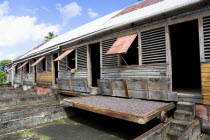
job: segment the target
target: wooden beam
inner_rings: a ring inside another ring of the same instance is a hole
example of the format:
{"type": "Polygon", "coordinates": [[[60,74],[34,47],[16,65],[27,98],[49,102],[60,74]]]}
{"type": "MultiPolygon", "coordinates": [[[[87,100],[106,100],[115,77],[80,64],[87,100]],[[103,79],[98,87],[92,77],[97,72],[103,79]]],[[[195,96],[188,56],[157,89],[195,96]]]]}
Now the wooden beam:
{"type": "Polygon", "coordinates": [[[166,63],[170,65],[167,66],[167,76],[170,80],[170,87],[169,91],[172,91],[172,60],[171,47],[170,32],[169,27],[166,23],[165,25],[165,30],[166,44],[166,63]]]}
{"type": "Polygon", "coordinates": [[[91,65],[91,61],[90,54],[91,56],[90,52],[91,54],[89,45],[87,45],[87,63],[88,75],[87,79],[88,81],[88,87],[92,87],[92,73],[91,70],[92,72],[91,68],[92,70],[91,65]]]}
{"type": "Polygon", "coordinates": [[[200,54],[200,61],[203,62],[205,61],[204,52],[204,38],[203,23],[203,18],[201,17],[198,18],[198,22],[199,36],[199,40],[200,54]]]}

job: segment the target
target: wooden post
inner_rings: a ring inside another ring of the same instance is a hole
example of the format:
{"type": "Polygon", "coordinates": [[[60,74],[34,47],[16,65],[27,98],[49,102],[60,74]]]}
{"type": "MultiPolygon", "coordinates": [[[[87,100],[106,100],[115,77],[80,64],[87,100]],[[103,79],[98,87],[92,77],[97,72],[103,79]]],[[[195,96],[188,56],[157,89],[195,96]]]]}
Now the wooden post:
{"type": "Polygon", "coordinates": [[[138,35],[138,52],[139,58],[138,56],[139,60],[139,65],[142,65],[142,52],[141,39],[141,32],[139,32],[138,35]]]}
{"type": "Polygon", "coordinates": [[[90,50],[89,45],[85,46],[87,47],[87,64],[88,74],[87,78],[88,82],[88,86],[91,87],[92,85],[92,77],[91,68],[92,70],[91,65],[91,63],[90,52],[91,54],[90,50]]]}
{"type": "Polygon", "coordinates": [[[203,62],[205,61],[204,50],[204,38],[203,23],[203,17],[199,17],[198,19],[198,23],[199,35],[199,40],[200,54],[200,61],[203,62]]]}
{"type": "Polygon", "coordinates": [[[53,53],[51,56],[52,60],[51,58],[51,62],[52,76],[52,85],[55,85],[55,69],[54,60],[53,53]]]}
{"type": "Polygon", "coordinates": [[[101,63],[103,62],[102,59],[102,49],[103,45],[102,47],[102,41],[100,41],[100,74],[101,80],[103,78],[102,71],[103,64],[101,63]]]}
{"type": "Polygon", "coordinates": [[[172,91],[172,62],[171,53],[171,49],[170,34],[169,27],[167,23],[165,25],[165,30],[166,44],[166,63],[170,65],[167,66],[167,78],[171,79],[170,80],[170,90],[169,88],[170,91],[168,92],[172,91]]]}

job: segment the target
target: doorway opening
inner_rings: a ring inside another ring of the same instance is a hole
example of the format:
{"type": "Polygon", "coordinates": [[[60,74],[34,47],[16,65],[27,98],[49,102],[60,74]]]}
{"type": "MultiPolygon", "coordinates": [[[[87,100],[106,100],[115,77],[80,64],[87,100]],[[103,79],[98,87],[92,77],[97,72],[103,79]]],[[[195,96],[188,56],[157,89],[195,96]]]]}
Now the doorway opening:
{"type": "MultiPolygon", "coordinates": [[[[55,80],[55,84],[57,84],[58,72],[58,61],[53,61],[54,63],[54,73],[55,77],[54,75],[55,79],[53,80],[55,80]]],[[[54,60],[58,57],[58,53],[54,53],[56,54],[53,54],[53,60],[54,60]]]]}
{"type": "Polygon", "coordinates": [[[97,81],[97,80],[101,78],[101,74],[100,70],[101,72],[100,59],[100,43],[94,43],[96,44],[92,44],[88,47],[90,47],[90,53],[91,67],[91,71],[92,87],[96,87],[98,86],[97,81]]]}
{"type": "Polygon", "coordinates": [[[172,63],[172,85],[173,91],[180,93],[199,94],[201,94],[201,80],[200,59],[199,41],[198,20],[194,20],[192,21],[186,22],[170,26],[169,28],[170,30],[171,45],[172,63]]]}

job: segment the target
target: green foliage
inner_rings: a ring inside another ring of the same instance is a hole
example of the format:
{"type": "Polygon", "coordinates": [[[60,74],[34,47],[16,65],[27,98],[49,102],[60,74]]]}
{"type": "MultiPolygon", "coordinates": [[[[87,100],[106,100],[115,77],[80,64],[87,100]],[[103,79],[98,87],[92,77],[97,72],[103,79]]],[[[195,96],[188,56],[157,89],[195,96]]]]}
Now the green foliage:
{"type": "Polygon", "coordinates": [[[62,124],[66,124],[66,121],[63,119],[59,120],[58,122],[62,124]]]}
{"type": "Polygon", "coordinates": [[[48,41],[58,36],[53,33],[54,32],[49,32],[47,36],[45,36],[45,41],[48,41]]]}
{"type": "Polygon", "coordinates": [[[3,71],[0,70],[0,84],[5,83],[7,80],[7,73],[3,71]]]}
{"type": "Polygon", "coordinates": [[[24,134],[22,135],[26,137],[33,136],[42,140],[50,140],[52,139],[48,136],[39,135],[38,133],[30,131],[31,130],[26,130],[21,134],[24,134]]]}
{"type": "Polygon", "coordinates": [[[0,62],[0,70],[5,71],[6,71],[7,67],[6,65],[11,63],[11,60],[3,60],[1,61],[0,62]]]}

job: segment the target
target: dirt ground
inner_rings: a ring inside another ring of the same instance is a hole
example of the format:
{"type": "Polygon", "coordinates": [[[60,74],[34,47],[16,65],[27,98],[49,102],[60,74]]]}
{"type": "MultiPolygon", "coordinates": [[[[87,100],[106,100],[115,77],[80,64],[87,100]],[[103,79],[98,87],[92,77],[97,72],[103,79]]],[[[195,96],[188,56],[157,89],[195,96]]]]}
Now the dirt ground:
{"type": "Polygon", "coordinates": [[[134,123],[105,116],[85,111],[77,109],[67,109],[67,111],[70,115],[69,114],[69,119],[64,120],[60,120],[56,122],[51,123],[29,129],[23,131],[0,137],[0,140],[129,140],[133,139],[137,137],[158,124],[159,122],[158,120],[154,120],[150,122],[145,125],[141,125],[134,123]]]}

